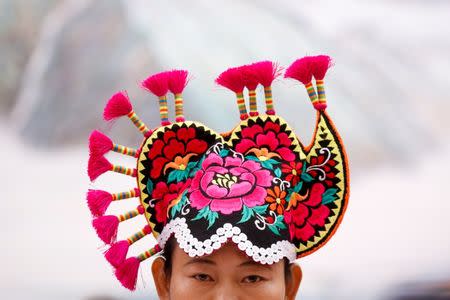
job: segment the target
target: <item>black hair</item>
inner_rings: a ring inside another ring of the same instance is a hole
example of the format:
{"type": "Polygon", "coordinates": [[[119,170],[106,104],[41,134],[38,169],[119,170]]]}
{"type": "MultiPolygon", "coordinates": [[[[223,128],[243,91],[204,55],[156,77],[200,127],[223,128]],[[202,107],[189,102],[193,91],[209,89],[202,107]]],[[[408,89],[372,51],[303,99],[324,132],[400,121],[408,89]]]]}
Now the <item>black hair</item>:
{"type": "MultiPolygon", "coordinates": [[[[174,249],[176,245],[176,241],[174,237],[172,235],[166,243],[163,251],[161,255],[165,259],[164,270],[167,277],[170,278],[172,270],[172,261],[174,249]]],[[[284,270],[285,280],[288,281],[291,277],[291,270],[290,266],[291,264],[287,258],[284,258],[284,270]]]]}

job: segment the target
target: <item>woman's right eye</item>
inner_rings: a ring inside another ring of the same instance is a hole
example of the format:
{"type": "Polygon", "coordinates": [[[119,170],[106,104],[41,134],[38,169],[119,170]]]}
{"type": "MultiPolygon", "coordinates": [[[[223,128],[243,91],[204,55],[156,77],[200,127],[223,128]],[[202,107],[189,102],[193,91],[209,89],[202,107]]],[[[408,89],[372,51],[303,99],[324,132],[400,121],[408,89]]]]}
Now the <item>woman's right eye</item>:
{"type": "Polygon", "coordinates": [[[196,279],[196,280],[203,281],[212,281],[212,279],[209,275],[201,273],[202,274],[197,274],[192,277],[196,279]]]}

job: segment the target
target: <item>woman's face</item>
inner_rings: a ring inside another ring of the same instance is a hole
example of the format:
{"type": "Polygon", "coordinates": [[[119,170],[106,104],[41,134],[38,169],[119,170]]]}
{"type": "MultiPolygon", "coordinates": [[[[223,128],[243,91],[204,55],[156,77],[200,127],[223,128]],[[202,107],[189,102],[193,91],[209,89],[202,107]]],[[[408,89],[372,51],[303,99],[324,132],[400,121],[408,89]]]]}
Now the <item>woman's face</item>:
{"type": "Polygon", "coordinates": [[[280,261],[271,265],[263,265],[255,262],[236,247],[235,243],[228,243],[210,255],[199,257],[191,258],[175,243],[172,259],[172,269],[171,274],[165,274],[163,258],[158,258],[153,262],[152,270],[155,282],[160,299],[169,299],[173,300],[184,299],[256,299],[260,300],[267,299],[294,299],[301,279],[301,268],[296,264],[290,264],[291,274],[286,279],[284,261],[280,261]]]}

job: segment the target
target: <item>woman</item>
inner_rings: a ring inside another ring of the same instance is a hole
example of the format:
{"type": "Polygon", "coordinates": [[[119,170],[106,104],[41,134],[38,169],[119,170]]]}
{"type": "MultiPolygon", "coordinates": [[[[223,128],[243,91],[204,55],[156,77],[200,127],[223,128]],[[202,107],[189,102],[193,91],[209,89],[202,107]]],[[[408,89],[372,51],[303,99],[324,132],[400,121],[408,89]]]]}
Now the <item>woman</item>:
{"type": "Polygon", "coordinates": [[[92,181],[106,171],[113,171],[137,177],[137,187],[127,192],[113,194],[98,190],[89,190],[88,204],[95,218],[93,224],[100,238],[111,246],[104,255],[115,269],[116,278],[126,287],[134,291],[140,263],[159,253],[152,265],[152,271],[159,298],[167,299],[294,299],[303,274],[295,260],[311,253],[323,246],[333,234],[340,223],[346,208],[349,190],[348,163],[341,140],[327,113],[323,79],[330,64],[330,57],[324,55],[298,59],[285,71],[285,76],[304,83],[317,114],[316,130],[311,144],[304,148],[287,122],[275,114],[272,100],[271,83],[280,73],[277,64],[267,61],[226,70],[215,81],[236,93],[241,122],[231,132],[220,134],[198,122],[184,121],[181,93],[187,82],[187,72],[180,70],[158,73],[145,80],[142,85],[160,99],[161,126],[152,131],[140,121],[124,92],[114,95],[105,108],[104,116],[107,121],[126,115],[146,137],[138,151],[114,143],[102,133],[95,131],[90,138],[89,175],[92,181]],[[119,223],[143,214],[149,224],[125,240],[116,242],[119,223]],[[140,197],[140,206],[120,216],[104,215],[111,201],[140,197]],[[112,164],[102,156],[110,150],[137,157],[137,168],[133,169],[112,164]],[[158,240],[154,247],[135,257],[127,257],[128,247],[151,233],[158,240]],[[256,106],[256,88],[259,84],[265,87],[266,114],[259,115],[256,106]],[[176,112],[176,123],[170,123],[167,116],[167,92],[174,93],[176,112]],[[246,108],[243,93],[244,87],[249,91],[250,113],[246,108]],[[317,92],[311,82],[314,76],[317,92]]]}

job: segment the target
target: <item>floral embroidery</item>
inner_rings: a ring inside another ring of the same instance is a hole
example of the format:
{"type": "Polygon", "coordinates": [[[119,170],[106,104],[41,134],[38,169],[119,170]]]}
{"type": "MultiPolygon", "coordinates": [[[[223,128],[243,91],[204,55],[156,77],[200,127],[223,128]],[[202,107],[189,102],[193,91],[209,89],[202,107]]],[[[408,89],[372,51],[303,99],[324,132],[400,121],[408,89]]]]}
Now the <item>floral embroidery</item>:
{"type": "Polygon", "coordinates": [[[224,214],[231,214],[232,212],[241,210],[243,205],[248,207],[252,207],[263,204],[267,193],[266,188],[272,184],[272,176],[268,170],[263,169],[259,163],[249,160],[245,160],[239,156],[234,157],[230,156],[223,157],[212,151],[204,160],[201,168],[196,174],[189,189],[191,205],[199,210],[207,206],[214,212],[220,212],[224,214]]]}
{"type": "Polygon", "coordinates": [[[332,172],[337,163],[332,157],[329,148],[320,148],[318,156],[312,156],[310,160],[310,165],[307,169],[308,174],[313,178],[317,178],[318,180],[322,181],[329,187],[333,187],[333,179],[335,178],[336,172],[332,172]]]}
{"type": "Polygon", "coordinates": [[[254,154],[260,161],[264,161],[277,158],[287,161],[291,161],[295,160],[295,154],[288,148],[292,143],[287,133],[281,130],[279,125],[273,122],[269,121],[262,126],[257,124],[242,129],[242,139],[237,144],[235,148],[238,152],[245,154],[254,154]]]}
{"type": "Polygon", "coordinates": [[[279,189],[281,188],[277,185],[272,189],[268,189],[267,192],[268,194],[266,198],[266,202],[269,203],[269,209],[276,212],[279,215],[283,214],[285,208],[286,202],[286,198],[285,200],[286,195],[286,191],[279,189]]]}
{"type": "Polygon", "coordinates": [[[185,190],[191,183],[191,179],[189,179],[185,182],[173,183],[169,185],[164,182],[157,183],[152,193],[152,197],[153,197],[157,221],[166,224],[168,217],[168,213],[171,207],[175,205],[180,200],[181,196],[185,190]]]}
{"type": "Polygon", "coordinates": [[[153,178],[157,178],[162,175],[161,172],[165,174],[172,169],[180,171],[174,173],[177,180],[181,180],[187,178],[188,174],[184,172],[188,166],[189,160],[194,156],[202,155],[208,147],[206,141],[196,138],[196,129],[183,127],[175,131],[166,131],[162,137],[162,138],[156,140],[148,153],[148,158],[152,161],[150,175],[153,178]]]}
{"type": "Polygon", "coordinates": [[[324,185],[320,183],[314,183],[311,188],[307,199],[301,197],[296,192],[292,193],[290,201],[297,201],[296,206],[289,207],[285,212],[284,215],[285,220],[288,225],[291,238],[300,240],[304,242],[311,238],[316,232],[314,226],[325,226],[325,221],[328,217],[330,213],[330,209],[326,206],[322,204],[322,197],[325,191],[324,185]]]}
{"type": "Polygon", "coordinates": [[[291,182],[291,185],[294,186],[298,184],[300,180],[300,175],[302,174],[302,170],[303,164],[301,161],[294,161],[287,163],[283,163],[281,166],[281,170],[284,175],[285,173],[285,180],[291,182]]]}

